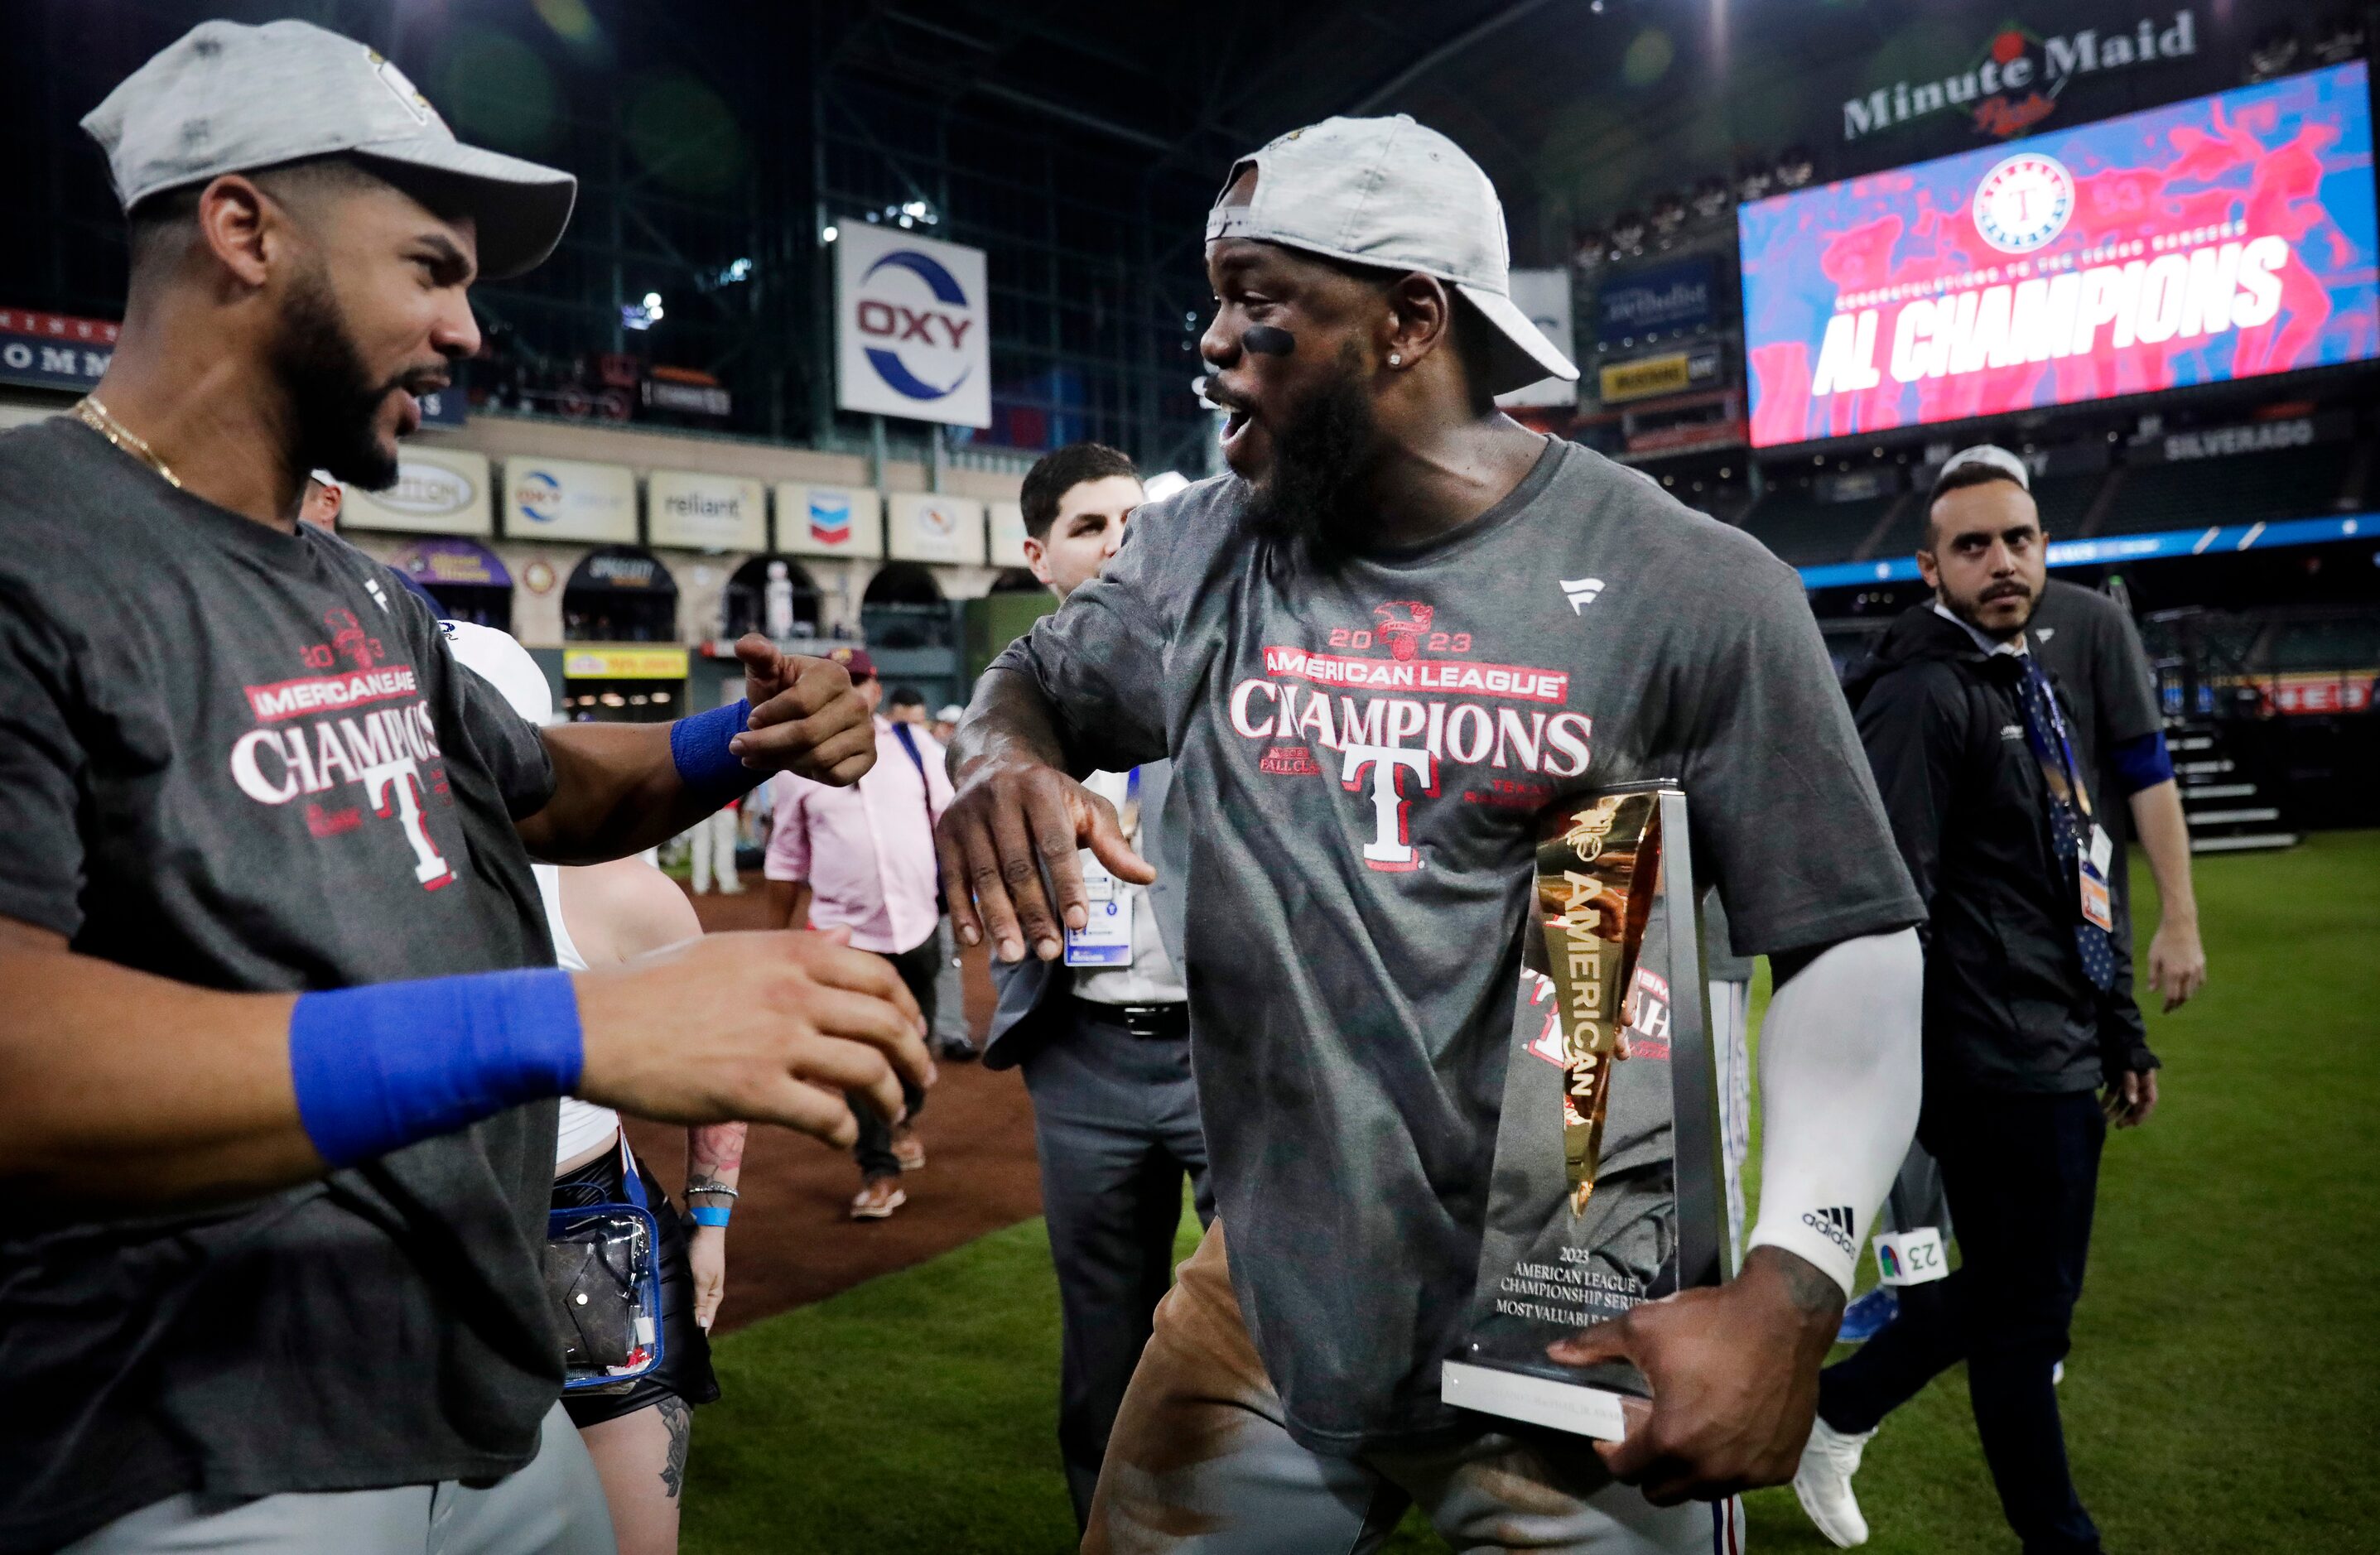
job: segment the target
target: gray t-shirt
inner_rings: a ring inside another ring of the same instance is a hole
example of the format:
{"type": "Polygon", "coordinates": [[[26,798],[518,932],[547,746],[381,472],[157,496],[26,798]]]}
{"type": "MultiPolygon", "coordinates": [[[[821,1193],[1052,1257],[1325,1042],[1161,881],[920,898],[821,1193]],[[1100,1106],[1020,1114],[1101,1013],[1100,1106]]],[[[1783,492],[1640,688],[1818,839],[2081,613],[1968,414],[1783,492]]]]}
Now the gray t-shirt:
{"type": "MultiPolygon", "coordinates": [[[[353,546],[305,527],[284,534],[176,490],[78,423],[60,419],[0,435],[0,914],[64,935],[76,952],[205,989],[297,991],[553,963],[542,906],[513,820],[544,806],[553,781],[538,733],[447,654],[428,607],[353,546]]],[[[190,1210],[119,1215],[80,1195],[12,1197],[0,1240],[0,1549],[52,1549],[144,1504],[184,1490],[230,1498],[499,1476],[528,1461],[562,1377],[540,1270],[556,1124],[545,1101],[281,1193],[190,1210]]]]}
{"type": "MultiPolygon", "coordinates": [[[[2129,835],[2130,813],[2110,765],[2115,747],[2164,727],[2155,677],[2132,617],[2118,601],[2095,590],[2052,577],[2027,629],[2033,650],[2052,674],[2072,714],[2071,735],[2099,817],[2113,840],[2120,844],[2129,835]]],[[[2126,858],[2119,847],[2112,870],[2112,883],[2119,895],[2128,895],[2126,858]]]]}
{"type": "Polygon", "coordinates": [[[1237,1296],[1295,1435],[1317,1449],[1353,1451],[1456,1425],[1439,1399],[1439,1363],[1457,1347],[1475,1284],[1539,813],[1559,798],[1621,782],[1672,776],[1689,794],[1698,877],[1718,884],[1741,953],[1773,953],[1905,926],[1921,918],[1798,578],[1753,539],[1682,508],[1643,477],[1569,443],[1551,442],[1530,475],[1482,516],[1428,547],[1319,569],[1248,531],[1242,482],[1220,477],[1140,511],[1114,564],[1002,656],[1000,666],[1033,675],[1054,708],[1077,772],[1173,756],[1189,848],[1185,958],[1195,1063],[1237,1296]]]}

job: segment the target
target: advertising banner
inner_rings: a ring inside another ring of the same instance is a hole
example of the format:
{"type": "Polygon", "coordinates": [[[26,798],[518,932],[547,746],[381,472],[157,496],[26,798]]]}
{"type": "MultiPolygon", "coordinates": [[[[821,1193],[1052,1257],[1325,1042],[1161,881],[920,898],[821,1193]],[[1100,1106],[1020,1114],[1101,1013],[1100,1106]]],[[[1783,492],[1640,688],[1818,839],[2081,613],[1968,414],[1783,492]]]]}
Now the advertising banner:
{"type": "Polygon", "coordinates": [[[712,551],[765,551],[768,547],[764,489],[760,481],[698,472],[653,470],[648,478],[649,542],[654,545],[712,551]]]}
{"type": "MultiPolygon", "coordinates": [[[[1511,298],[1568,358],[1577,361],[1573,327],[1572,275],[1565,267],[1512,270],[1510,273],[1511,298]]],[[[1578,393],[1577,382],[1550,377],[1497,396],[1497,405],[1515,408],[1576,405],[1578,393]]]]}
{"type": "Polygon", "coordinates": [[[513,580],[500,558],[472,539],[433,538],[407,546],[391,560],[391,566],[427,586],[463,585],[510,589],[513,580]]]}
{"type": "Polygon", "coordinates": [[[1028,565],[1023,549],[1027,534],[1021,503],[1002,502],[991,504],[989,512],[990,534],[989,562],[991,565],[1006,567],[1024,567],[1028,565]]]}
{"type": "Polygon", "coordinates": [[[566,679],[626,680],[630,679],[685,680],[688,672],[688,654],[685,648],[599,647],[587,649],[574,645],[565,650],[564,673],[566,679]]]}
{"type": "Polygon", "coordinates": [[[1615,349],[1642,343],[1648,334],[1664,338],[1713,326],[1717,311],[1718,262],[1714,256],[1702,255],[1612,273],[1600,285],[1597,298],[1597,343],[1615,349]]]}
{"type": "Polygon", "coordinates": [[[346,484],[338,524],[345,528],[485,537],[493,534],[491,464],[484,455],[464,450],[423,447],[402,445],[396,483],[385,492],[370,492],[346,484]]]}
{"type": "Polygon", "coordinates": [[[1714,346],[1690,352],[1679,351],[1605,365],[1598,371],[1598,395],[1605,405],[1620,404],[1716,384],[1719,377],[1719,353],[1714,346]]]}
{"type": "Polygon", "coordinates": [[[19,310],[0,308],[0,383],[85,392],[95,386],[106,371],[119,332],[116,322],[19,310]]]}
{"type": "Polygon", "coordinates": [[[888,554],[896,559],[932,563],[982,565],[986,558],[984,504],[978,501],[940,494],[895,493],[889,498],[888,554]]]}
{"type": "Polygon", "coordinates": [[[991,424],[987,278],[984,250],[919,237],[905,230],[844,222],[836,246],[837,404],[844,409],[981,428],[991,424]]]}
{"type": "Polygon", "coordinates": [[[1739,207],[1753,444],[1772,446],[2295,371],[2380,356],[2380,281],[2366,66],[2355,62],[1995,147],[1739,207]]]}
{"type": "Polygon", "coordinates": [[[881,497],[873,488],[849,488],[788,481],[775,487],[774,549],[780,553],[803,555],[879,557],[883,554],[881,497]]]}
{"type": "Polygon", "coordinates": [[[507,538],[620,543],[638,541],[636,480],[628,467],[566,460],[516,457],[507,459],[504,468],[504,531],[507,538]]]}

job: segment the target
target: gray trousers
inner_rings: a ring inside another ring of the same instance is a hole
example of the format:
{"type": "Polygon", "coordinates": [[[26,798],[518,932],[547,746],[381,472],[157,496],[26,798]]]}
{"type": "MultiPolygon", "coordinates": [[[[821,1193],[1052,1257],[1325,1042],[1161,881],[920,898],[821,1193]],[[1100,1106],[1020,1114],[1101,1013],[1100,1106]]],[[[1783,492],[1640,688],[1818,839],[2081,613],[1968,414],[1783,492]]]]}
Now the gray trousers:
{"type": "Polygon", "coordinates": [[[1923,1146],[1913,1141],[1876,1220],[1875,1230],[1880,1233],[1901,1233],[1931,1227],[1938,1230],[1946,1247],[1953,1236],[1949,1203],[1939,1165],[1923,1146]]]}
{"type": "Polygon", "coordinates": [[[1153,1313],[1171,1284],[1185,1172],[1202,1224],[1211,1221],[1214,1211],[1187,1039],[1136,1038],[1082,1002],[1073,1001],[1072,1025],[1025,1057],[1022,1067],[1033,1105],[1044,1204],[1062,1314],[1060,1439],[1064,1471],[1079,1526],[1087,1518],[1113,1422],[1152,1327],[1153,1313]]]}
{"type": "Polygon", "coordinates": [[[579,1436],[557,1402],[542,1421],[540,1452],[530,1464],[491,1486],[475,1489],[452,1481],[374,1490],[283,1494],[237,1501],[179,1494],[128,1514],[67,1548],[60,1555],[320,1555],[330,1550],[344,1555],[615,1555],[614,1537],[601,1482],[579,1436]]]}
{"type": "Polygon", "coordinates": [[[1387,1543],[1406,1508],[1417,1506],[1455,1550],[1487,1555],[1739,1555],[1743,1548],[1741,1504],[1734,1500],[1657,1509],[1637,1489],[1613,1482],[1587,1440],[1541,1432],[1524,1438],[1490,1432],[1435,1447],[1332,1456],[1304,1447],[1288,1435],[1281,1404],[1246,1333],[1230,1282],[1223,1223],[1215,1223],[1167,1296],[1116,1427],[1082,1555],[1368,1555],[1387,1543]]]}
{"type": "Polygon", "coordinates": [[[965,1002],[963,974],[951,918],[946,914],[940,921],[937,944],[940,960],[937,975],[937,1003],[931,1040],[935,1049],[945,1050],[959,1044],[972,1044],[965,1002]]]}

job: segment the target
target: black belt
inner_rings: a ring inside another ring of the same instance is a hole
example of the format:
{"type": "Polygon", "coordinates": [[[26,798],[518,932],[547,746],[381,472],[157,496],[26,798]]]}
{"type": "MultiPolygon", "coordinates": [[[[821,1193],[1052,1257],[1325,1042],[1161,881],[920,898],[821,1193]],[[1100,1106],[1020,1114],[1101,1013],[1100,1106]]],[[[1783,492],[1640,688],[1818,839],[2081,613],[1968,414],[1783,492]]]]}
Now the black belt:
{"type": "Polygon", "coordinates": [[[1120,1027],[1137,1038],[1170,1039],[1185,1038],[1188,1031],[1187,1002],[1138,1005],[1119,1005],[1075,997],[1075,1003],[1084,1018],[1120,1027]]]}

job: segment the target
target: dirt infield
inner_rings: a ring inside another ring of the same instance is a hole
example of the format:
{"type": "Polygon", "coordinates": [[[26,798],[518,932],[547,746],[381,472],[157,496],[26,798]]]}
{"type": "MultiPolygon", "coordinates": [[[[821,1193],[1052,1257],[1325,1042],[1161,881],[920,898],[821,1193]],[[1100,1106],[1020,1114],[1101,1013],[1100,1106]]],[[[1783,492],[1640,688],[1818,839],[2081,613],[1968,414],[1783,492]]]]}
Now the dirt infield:
{"type": "MultiPolygon", "coordinates": [[[[988,1074],[979,1064],[945,1063],[917,1124],[929,1155],[926,1169],[905,1177],[910,1202],[886,1222],[853,1222],[845,1210],[859,1184],[851,1157],[781,1129],[754,1129],[747,1149],[728,1247],[728,1289],[717,1327],[722,1332],[931,1257],[984,1233],[1040,1213],[1030,1104],[1016,1073],[988,1074]]],[[[765,902],[757,875],[747,875],[745,895],[695,897],[698,912],[709,931],[765,927],[765,902]]],[[[674,1191],[683,1181],[684,1131],[635,1121],[629,1126],[630,1139],[674,1191]]],[[[982,954],[969,953],[965,970],[970,1027],[980,1041],[993,1001],[982,954]]]]}

